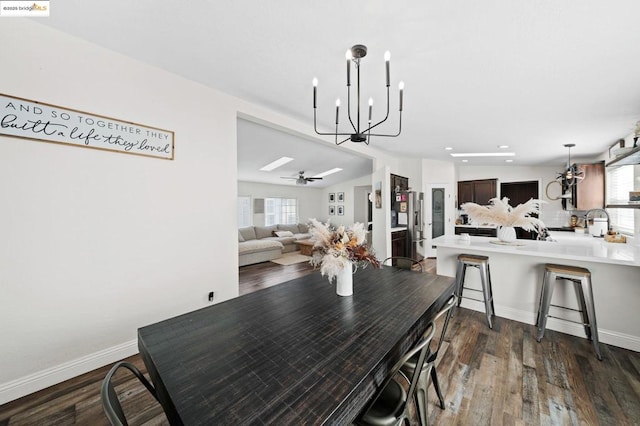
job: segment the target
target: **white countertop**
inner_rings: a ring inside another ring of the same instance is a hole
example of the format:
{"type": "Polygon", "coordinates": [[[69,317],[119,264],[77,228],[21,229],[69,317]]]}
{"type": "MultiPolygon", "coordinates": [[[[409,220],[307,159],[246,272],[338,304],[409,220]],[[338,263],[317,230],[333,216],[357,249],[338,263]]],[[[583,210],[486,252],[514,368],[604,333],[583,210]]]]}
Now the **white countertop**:
{"type": "Polygon", "coordinates": [[[454,225],[457,227],[474,228],[482,228],[493,229],[497,229],[497,226],[493,225],[484,225],[466,224],[458,224],[454,225]]]}
{"type": "Polygon", "coordinates": [[[395,227],[391,228],[391,232],[406,231],[407,229],[406,225],[401,227],[395,227]]]}
{"type": "Polygon", "coordinates": [[[433,239],[433,245],[440,247],[478,250],[488,252],[510,253],[516,255],[523,255],[592,262],[623,265],[628,266],[640,266],[640,247],[635,245],[616,243],[609,243],[599,238],[595,238],[585,234],[553,232],[552,237],[557,241],[517,240],[515,245],[494,244],[498,241],[496,237],[487,237],[471,236],[469,241],[463,241],[458,235],[446,235],[433,239]],[[569,234],[564,237],[560,234],[569,234]]]}

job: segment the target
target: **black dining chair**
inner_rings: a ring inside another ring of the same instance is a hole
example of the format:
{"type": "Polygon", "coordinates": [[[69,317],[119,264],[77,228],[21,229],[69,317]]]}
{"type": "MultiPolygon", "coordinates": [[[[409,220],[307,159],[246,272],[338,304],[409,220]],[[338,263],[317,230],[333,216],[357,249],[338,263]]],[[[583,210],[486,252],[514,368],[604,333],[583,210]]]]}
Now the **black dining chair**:
{"type": "MultiPolygon", "coordinates": [[[[457,297],[454,293],[447,301],[444,306],[438,313],[433,321],[434,326],[443,315],[446,315],[443,321],[439,339],[434,350],[428,345],[426,359],[422,365],[415,395],[421,425],[428,425],[427,416],[428,392],[429,378],[431,378],[440,404],[440,409],[445,409],[445,405],[443,396],[441,392],[436,372],[435,363],[446,332],[451,315],[452,309],[456,304],[457,297]]],[[[402,366],[401,371],[408,375],[414,374],[419,363],[418,357],[414,355],[402,366]]]]}
{"type": "Polygon", "coordinates": [[[417,344],[396,363],[383,383],[380,390],[362,414],[356,419],[355,424],[363,426],[388,426],[401,424],[409,420],[409,402],[413,400],[420,374],[420,370],[426,359],[429,345],[435,333],[435,328],[432,321],[417,344]],[[420,366],[409,379],[406,374],[401,371],[402,366],[412,357],[416,357],[416,366],[420,366]],[[408,390],[398,381],[396,376],[402,377],[409,385],[408,390]]]}
{"type": "Polygon", "coordinates": [[[117,363],[110,369],[102,383],[101,390],[101,399],[104,411],[112,426],[127,426],[128,424],[117,394],[111,380],[116,372],[120,368],[125,368],[131,371],[148,390],[154,398],[158,401],[157,392],[153,386],[144,376],[134,364],[123,361],[117,363]]]}
{"type": "Polygon", "coordinates": [[[423,272],[423,268],[421,263],[417,260],[408,257],[398,256],[393,256],[385,259],[382,263],[384,265],[389,265],[397,267],[403,269],[413,270],[419,272],[423,272]]]}

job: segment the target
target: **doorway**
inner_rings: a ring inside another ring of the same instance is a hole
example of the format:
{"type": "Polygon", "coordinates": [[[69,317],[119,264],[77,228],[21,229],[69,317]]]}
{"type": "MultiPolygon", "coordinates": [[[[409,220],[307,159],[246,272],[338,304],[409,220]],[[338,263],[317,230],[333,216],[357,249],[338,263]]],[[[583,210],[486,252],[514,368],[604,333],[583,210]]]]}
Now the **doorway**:
{"type": "MultiPolygon", "coordinates": [[[[521,204],[525,203],[531,199],[539,199],[539,181],[521,181],[519,182],[505,182],[500,184],[500,198],[508,197],[509,201],[509,205],[515,207],[521,204]]],[[[518,239],[537,239],[537,233],[533,231],[525,231],[520,228],[516,228],[516,234],[518,239]]]]}
{"type": "Polygon", "coordinates": [[[436,257],[436,250],[431,243],[433,239],[447,234],[447,226],[450,224],[452,208],[451,190],[450,184],[427,184],[425,194],[425,223],[426,225],[424,237],[424,257],[436,257]]]}

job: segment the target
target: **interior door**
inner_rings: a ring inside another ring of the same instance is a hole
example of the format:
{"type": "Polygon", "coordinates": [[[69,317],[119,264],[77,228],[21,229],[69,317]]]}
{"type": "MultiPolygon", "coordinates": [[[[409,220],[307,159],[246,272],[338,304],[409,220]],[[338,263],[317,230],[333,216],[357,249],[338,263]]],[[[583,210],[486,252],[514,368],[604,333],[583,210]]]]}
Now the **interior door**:
{"type": "MultiPolygon", "coordinates": [[[[504,182],[500,184],[500,198],[508,197],[510,206],[515,207],[520,204],[526,203],[530,199],[535,199],[539,198],[539,185],[538,181],[522,181],[518,182],[504,182]]],[[[516,228],[516,234],[518,239],[536,239],[537,233],[529,231],[525,231],[520,228],[516,228]]]]}
{"type": "Polygon", "coordinates": [[[454,207],[454,202],[452,195],[451,185],[447,184],[426,184],[424,211],[425,228],[424,257],[436,257],[436,251],[432,244],[433,239],[453,231],[449,229],[451,226],[451,217],[454,207]]]}

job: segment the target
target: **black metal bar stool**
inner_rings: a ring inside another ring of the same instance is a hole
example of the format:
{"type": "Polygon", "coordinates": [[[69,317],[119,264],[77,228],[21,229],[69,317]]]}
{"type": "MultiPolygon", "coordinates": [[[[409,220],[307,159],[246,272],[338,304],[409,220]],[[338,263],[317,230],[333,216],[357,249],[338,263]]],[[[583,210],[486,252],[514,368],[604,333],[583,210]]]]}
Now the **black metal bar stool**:
{"type": "Polygon", "coordinates": [[[588,269],[580,267],[552,264],[545,264],[545,269],[536,324],[538,330],[537,337],[537,341],[540,342],[544,334],[548,317],[564,320],[564,321],[577,322],[562,318],[549,315],[549,308],[552,306],[563,309],[580,312],[586,336],[592,341],[598,359],[602,360],[599,344],[598,333],[592,288],[591,274],[588,269]],[[556,280],[559,279],[567,280],[573,282],[580,307],[579,310],[551,304],[551,300],[556,280]]]}
{"type": "Polygon", "coordinates": [[[489,264],[489,257],[480,255],[460,254],[458,258],[456,277],[456,294],[458,297],[458,307],[460,306],[463,292],[465,289],[470,291],[483,292],[483,299],[478,299],[470,297],[465,298],[485,303],[485,312],[489,327],[492,328],[492,318],[495,314],[489,264]],[[479,270],[482,287],[482,291],[472,288],[464,287],[464,283],[467,266],[475,267],[479,270]]]}

